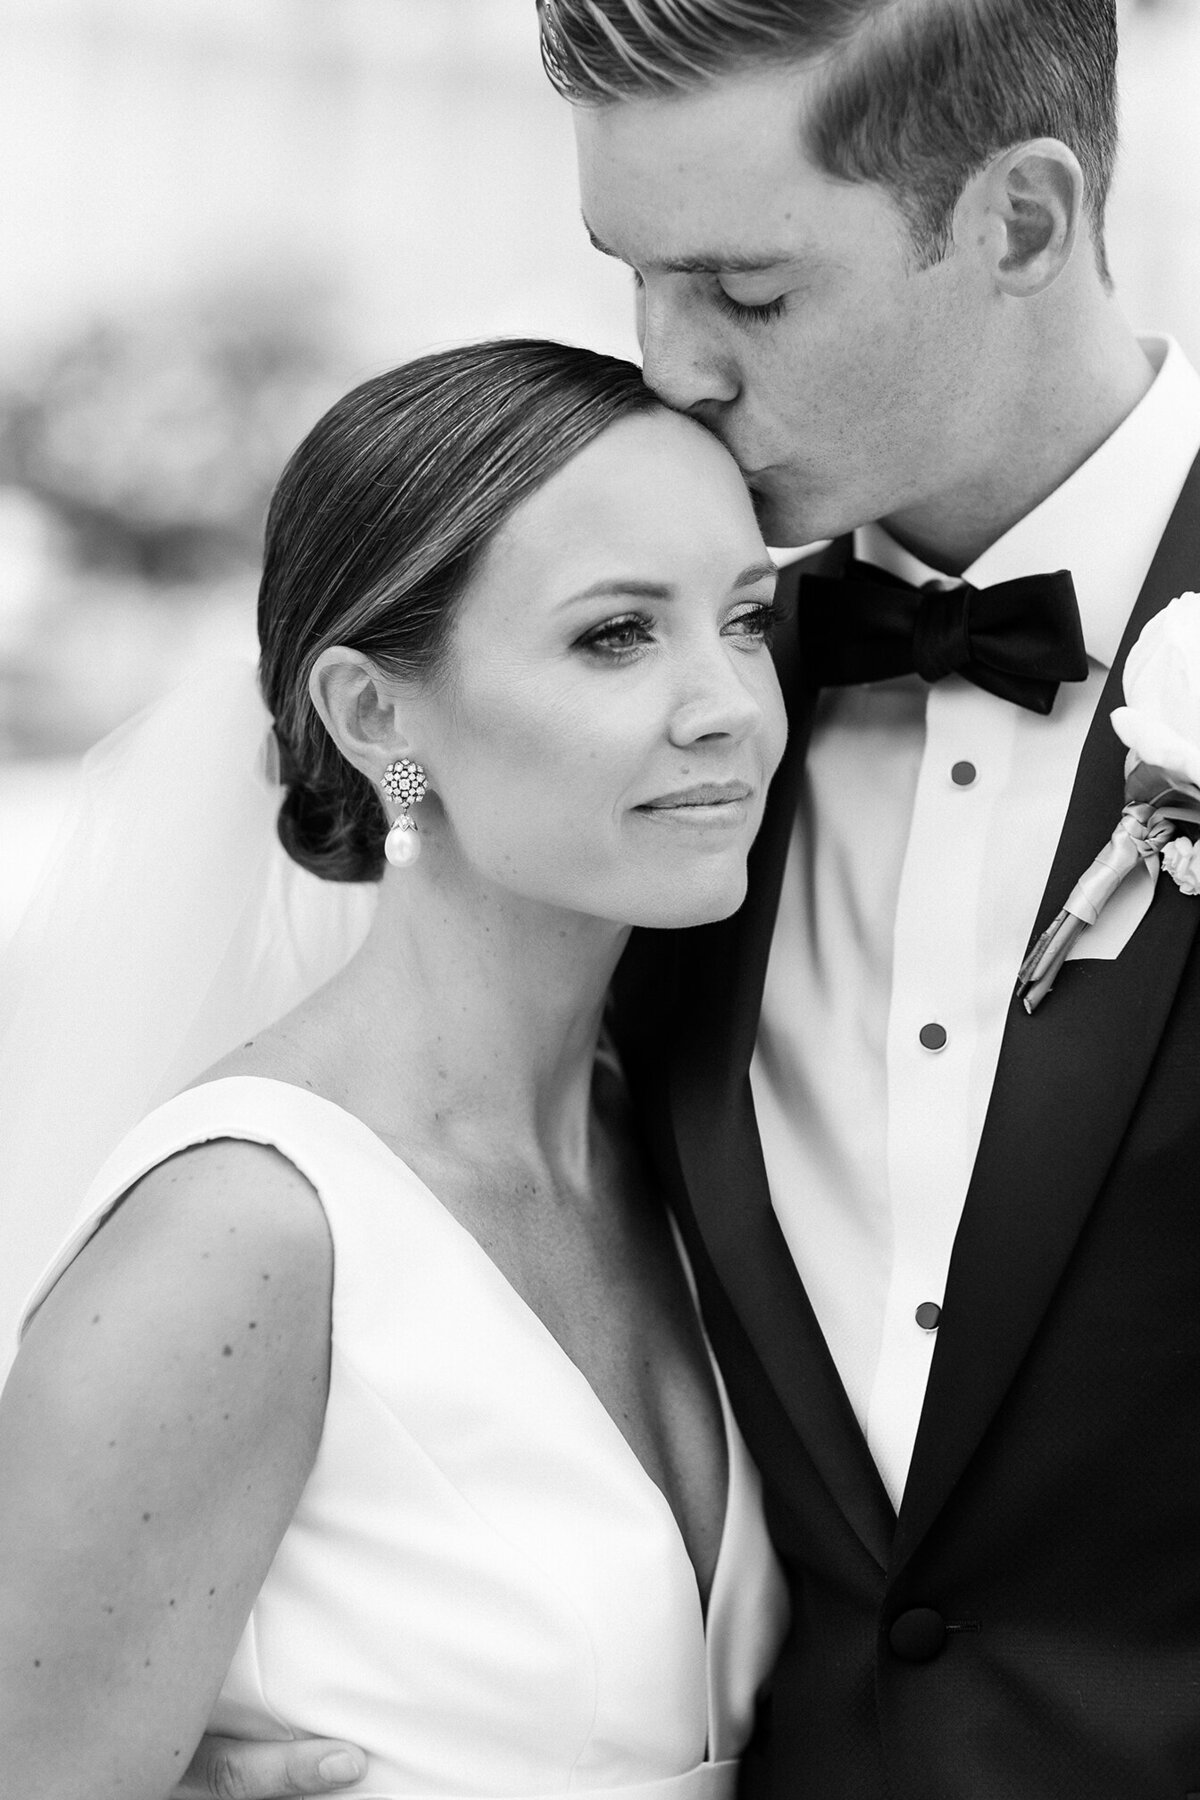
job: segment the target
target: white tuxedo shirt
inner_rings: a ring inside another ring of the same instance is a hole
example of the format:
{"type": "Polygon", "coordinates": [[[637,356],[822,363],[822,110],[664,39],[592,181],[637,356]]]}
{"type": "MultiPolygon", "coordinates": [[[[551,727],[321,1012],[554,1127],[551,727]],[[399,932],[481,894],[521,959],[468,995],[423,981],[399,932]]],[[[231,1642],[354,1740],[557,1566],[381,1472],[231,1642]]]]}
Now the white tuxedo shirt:
{"type": "MultiPolygon", "coordinates": [[[[942,1304],[950,1255],[983,1126],[1010,998],[1057,843],[1084,740],[1127,619],[1200,442],[1200,377],[1169,339],[1143,342],[1159,373],[1140,403],[1092,457],[963,573],[976,587],[1064,566],[1074,573],[1089,663],[1087,680],[1062,686],[1049,718],[1015,707],[954,676],[928,687],[918,676],[824,692],[819,703],[772,947],[751,1082],[774,1208],[892,1502],[900,1506],[937,1333],[921,1303],[942,1304]],[[921,1041],[925,1026],[940,1026],[946,1042],[937,1050],[921,1041]]],[[[1150,900],[1150,877],[1139,871],[1076,946],[1080,955],[1117,955],[1150,900]]],[[[856,533],[855,555],[917,583],[937,575],[873,525],[856,533]]]]}

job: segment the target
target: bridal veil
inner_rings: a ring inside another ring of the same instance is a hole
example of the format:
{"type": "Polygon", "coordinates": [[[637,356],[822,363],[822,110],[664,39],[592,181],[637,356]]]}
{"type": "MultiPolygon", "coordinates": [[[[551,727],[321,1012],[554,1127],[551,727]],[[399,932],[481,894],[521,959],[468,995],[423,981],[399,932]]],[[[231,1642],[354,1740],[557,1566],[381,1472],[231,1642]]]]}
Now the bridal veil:
{"type": "Polygon", "coordinates": [[[139,1118],[247,1037],[279,1017],[343,966],[361,942],[373,913],[376,885],[325,882],[290,861],[274,830],[280,797],[274,740],[251,663],[228,661],[205,668],[100,743],[85,757],[70,811],[29,910],[0,963],[0,1374],[11,1360],[21,1303],[66,1231],[100,1162],[139,1118]]]}

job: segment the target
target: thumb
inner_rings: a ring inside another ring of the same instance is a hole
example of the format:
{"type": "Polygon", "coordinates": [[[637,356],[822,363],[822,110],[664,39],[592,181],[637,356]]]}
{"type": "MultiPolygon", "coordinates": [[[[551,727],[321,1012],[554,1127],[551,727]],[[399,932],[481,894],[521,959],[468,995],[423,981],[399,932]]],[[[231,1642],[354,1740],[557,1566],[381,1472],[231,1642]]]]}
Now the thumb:
{"type": "Polygon", "coordinates": [[[364,1779],[368,1763],[364,1752],[347,1743],[329,1740],[304,1740],[293,1742],[254,1742],[226,1737],[207,1736],[202,1739],[181,1783],[173,1792],[171,1800],[287,1800],[291,1797],[340,1792],[364,1779]]]}

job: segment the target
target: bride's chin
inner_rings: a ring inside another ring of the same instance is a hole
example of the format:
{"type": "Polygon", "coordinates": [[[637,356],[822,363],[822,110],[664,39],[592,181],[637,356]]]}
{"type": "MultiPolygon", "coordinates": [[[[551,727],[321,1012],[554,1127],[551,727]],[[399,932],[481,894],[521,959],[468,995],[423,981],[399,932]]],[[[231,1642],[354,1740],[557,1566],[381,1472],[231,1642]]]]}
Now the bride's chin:
{"type": "Polygon", "coordinates": [[[685,929],[721,921],[735,914],[744,902],[747,890],[747,873],[744,858],[739,868],[723,873],[719,879],[713,879],[713,870],[705,871],[705,877],[688,884],[685,876],[674,893],[655,895],[629,924],[647,929],[668,930],[685,929]]]}

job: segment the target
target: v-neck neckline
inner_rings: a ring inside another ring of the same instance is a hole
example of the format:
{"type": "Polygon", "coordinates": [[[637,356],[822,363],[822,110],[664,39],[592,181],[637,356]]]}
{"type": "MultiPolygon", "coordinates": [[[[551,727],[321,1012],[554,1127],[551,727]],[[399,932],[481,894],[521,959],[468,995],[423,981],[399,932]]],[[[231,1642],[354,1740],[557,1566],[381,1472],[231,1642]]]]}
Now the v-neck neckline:
{"type": "Polygon", "coordinates": [[[725,1490],[720,1535],[707,1598],[701,1594],[699,1578],[678,1519],[668,1499],[591,1383],[533,1306],[523,1296],[465,1223],[452,1212],[413,1168],[371,1126],[337,1102],[297,1084],[270,1076],[230,1075],[183,1090],[177,1099],[208,1089],[251,1083],[282,1089],[346,1122],[393,1169],[400,1172],[454,1234],[464,1240],[468,1251],[487,1272],[509,1314],[549,1347],[564,1375],[585,1391],[592,1407],[619,1448],[628,1469],[650,1490],[654,1503],[666,1517],[691,1580],[705,1644],[705,1662],[709,1678],[711,1731],[711,1662],[708,1630],[728,1560],[735,1485],[736,1434],[730,1402],[700,1314],[696,1285],[677,1224],[668,1209],[667,1217],[719,1398],[725,1453],[725,1490]]]}

